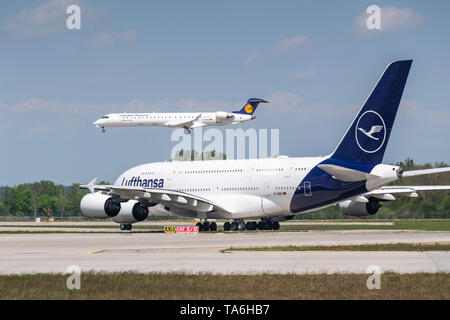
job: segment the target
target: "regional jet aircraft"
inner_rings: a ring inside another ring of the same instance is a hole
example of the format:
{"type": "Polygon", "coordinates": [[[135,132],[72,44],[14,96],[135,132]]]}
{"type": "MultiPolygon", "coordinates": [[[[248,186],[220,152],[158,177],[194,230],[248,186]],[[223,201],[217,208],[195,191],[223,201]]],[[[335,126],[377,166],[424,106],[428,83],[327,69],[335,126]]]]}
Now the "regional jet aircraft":
{"type": "Polygon", "coordinates": [[[208,219],[227,219],[224,230],[256,230],[279,229],[279,221],[292,218],[296,215],[335,205],[346,215],[361,217],[376,214],[383,201],[394,201],[398,195],[417,197],[417,192],[425,190],[450,190],[450,186],[390,186],[389,184],[401,178],[450,171],[450,167],[404,172],[399,166],[382,164],[383,158],[412,62],[412,60],[392,62],[386,69],[334,151],[327,156],[300,158],[281,157],[266,159],[224,160],[149,163],[132,168],[121,174],[113,185],[96,185],[94,180],[80,188],[91,191],[81,199],[81,210],[85,216],[97,218],[111,218],[120,225],[122,230],[130,230],[132,224],[146,219],[149,213],[167,213],[200,219],[199,229],[205,231],[215,231],[218,225],[208,219]]]}
{"type": "Polygon", "coordinates": [[[106,127],[119,127],[142,126],[158,126],[176,128],[184,128],[186,134],[190,133],[191,129],[206,126],[220,126],[240,123],[255,119],[254,113],[257,107],[261,103],[268,103],[264,99],[250,98],[242,109],[238,111],[228,112],[223,111],[190,113],[116,113],[104,115],[93,123],[96,127],[101,128],[104,133],[106,127]]]}

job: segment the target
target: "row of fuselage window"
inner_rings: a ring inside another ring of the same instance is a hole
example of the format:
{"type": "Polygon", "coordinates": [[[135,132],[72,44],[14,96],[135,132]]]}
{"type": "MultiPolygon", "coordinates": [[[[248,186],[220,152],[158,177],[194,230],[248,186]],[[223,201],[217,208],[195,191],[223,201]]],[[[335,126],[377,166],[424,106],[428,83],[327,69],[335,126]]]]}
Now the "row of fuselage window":
{"type": "MultiPolygon", "coordinates": [[[[231,169],[227,170],[209,170],[189,171],[180,171],[177,173],[182,174],[195,174],[216,173],[232,173],[243,172],[243,170],[241,169],[231,169]]],[[[266,172],[281,171],[285,170],[282,168],[273,168],[271,169],[256,169],[256,172],[266,172]]],[[[153,175],[156,173],[154,172],[142,172],[141,175],[153,175]]],[[[306,168],[295,168],[295,171],[302,171],[306,170],[306,168]]]]}
{"type": "MultiPolygon", "coordinates": [[[[161,116],[163,115],[153,116],[155,115],[150,116],[146,115],[147,116],[121,116],[121,120],[146,120],[151,119],[149,120],[160,119],[181,119],[194,120],[195,118],[196,117],[191,115],[189,116],[172,116],[174,115],[168,116],[161,116]]],[[[207,120],[212,118],[207,116],[202,116],[200,119],[207,120]]]]}
{"type": "MultiPolygon", "coordinates": [[[[221,191],[257,191],[261,189],[258,187],[229,187],[227,188],[221,188],[221,191]]],[[[183,192],[209,192],[212,190],[209,188],[194,188],[186,189],[180,188],[182,189],[176,189],[176,191],[183,192]]],[[[284,191],[290,190],[294,190],[297,188],[293,186],[289,186],[287,187],[275,187],[275,190],[284,191]]]]}

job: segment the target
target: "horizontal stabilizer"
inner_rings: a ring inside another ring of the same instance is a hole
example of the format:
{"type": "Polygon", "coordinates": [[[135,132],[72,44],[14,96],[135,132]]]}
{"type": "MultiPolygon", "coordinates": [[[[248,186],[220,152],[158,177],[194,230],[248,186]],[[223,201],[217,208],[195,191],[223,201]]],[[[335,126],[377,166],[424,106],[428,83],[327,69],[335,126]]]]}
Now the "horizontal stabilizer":
{"type": "Polygon", "coordinates": [[[422,170],[405,171],[402,173],[402,177],[408,177],[422,175],[440,173],[444,172],[448,172],[450,171],[450,167],[445,167],[443,168],[424,169],[422,170]]]}
{"type": "Polygon", "coordinates": [[[328,173],[337,179],[342,181],[349,182],[363,181],[366,180],[373,175],[360,171],[336,165],[330,164],[321,164],[317,166],[324,171],[328,173]]]}

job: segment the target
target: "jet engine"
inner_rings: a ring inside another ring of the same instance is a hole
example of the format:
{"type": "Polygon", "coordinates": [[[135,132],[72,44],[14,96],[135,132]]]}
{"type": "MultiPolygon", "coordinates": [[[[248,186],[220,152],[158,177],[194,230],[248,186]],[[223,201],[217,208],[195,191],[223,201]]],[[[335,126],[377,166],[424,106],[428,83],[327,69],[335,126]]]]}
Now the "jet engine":
{"type": "Polygon", "coordinates": [[[233,114],[231,113],[221,111],[217,111],[216,114],[216,121],[223,121],[225,120],[233,117],[233,114]]]}
{"type": "Polygon", "coordinates": [[[116,201],[111,197],[100,192],[96,192],[85,195],[82,199],[80,204],[80,208],[84,216],[95,218],[108,218],[117,216],[121,209],[121,203],[116,201]]]}
{"type": "Polygon", "coordinates": [[[115,222],[124,224],[128,224],[145,220],[148,217],[149,211],[147,206],[135,200],[129,200],[129,201],[122,203],[120,213],[112,218],[115,222]]]}
{"type": "Polygon", "coordinates": [[[351,216],[359,217],[371,215],[376,214],[378,210],[381,206],[378,199],[372,198],[368,198],[369,202],[365,203],[348,200],[339,203],[339,207],[342,213],[346,215],[351,216]]]}

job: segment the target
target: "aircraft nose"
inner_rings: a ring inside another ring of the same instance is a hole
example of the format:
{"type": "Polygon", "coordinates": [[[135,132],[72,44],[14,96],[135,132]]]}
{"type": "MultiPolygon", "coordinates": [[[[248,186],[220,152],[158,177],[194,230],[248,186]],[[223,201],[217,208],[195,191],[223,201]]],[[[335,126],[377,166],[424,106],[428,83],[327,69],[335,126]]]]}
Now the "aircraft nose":
{"type": "Polygon", "coordinates": [[[97,127],[100,126],[101,122],[101,120],[99,119],[97,120],[92,124],[97,127]]]}

